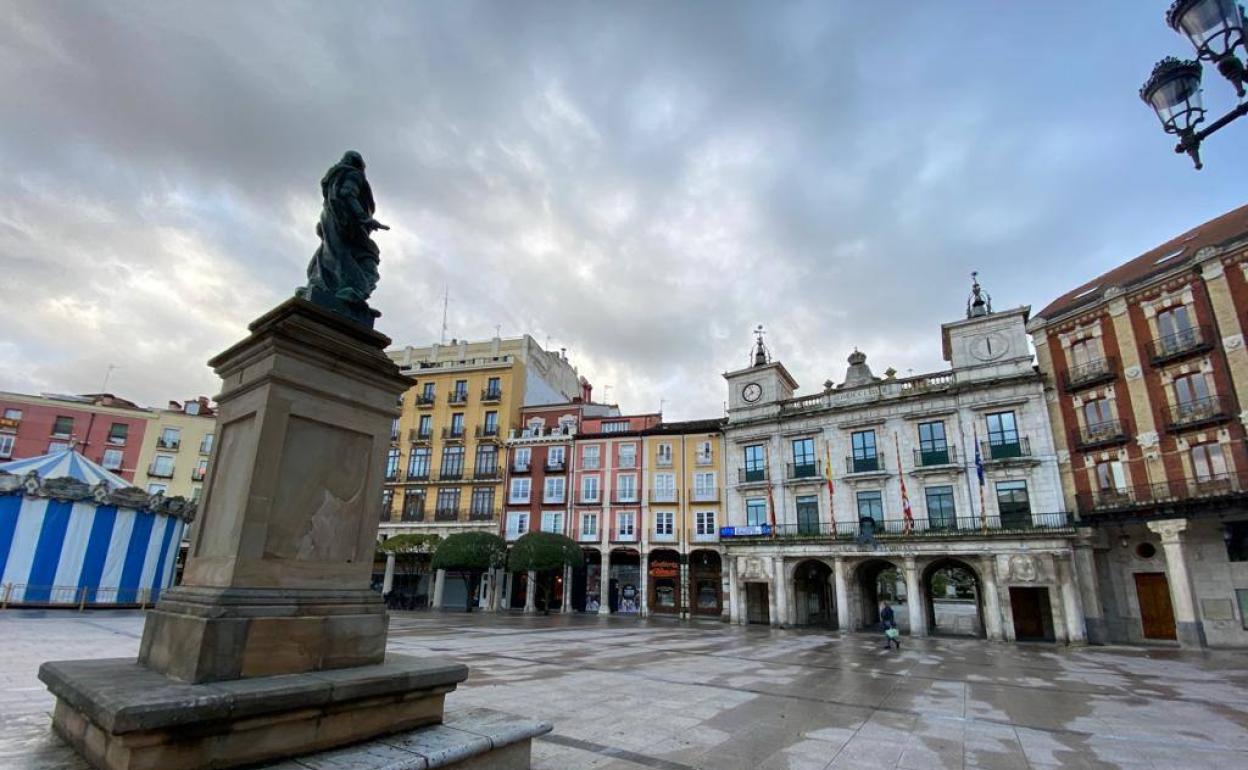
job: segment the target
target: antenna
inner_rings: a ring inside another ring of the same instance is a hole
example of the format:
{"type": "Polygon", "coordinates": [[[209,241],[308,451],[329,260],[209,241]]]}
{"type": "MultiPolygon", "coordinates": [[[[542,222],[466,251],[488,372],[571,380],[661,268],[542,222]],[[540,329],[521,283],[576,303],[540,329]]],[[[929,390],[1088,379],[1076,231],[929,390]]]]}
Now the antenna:
{"type": "Polygon", "coordinates": [[[444,302],[442,319],[440,344],[445,344],[447,331],[447,314],[449,302],[449,285],[447,285],[444,292],[444,302]]]}
{"type": "Polygon", "coordinates": [[[501,324],[496,324],[496,338],[501,338],[501,324]]]}
{"type": "Polygon", "coordinates": [[[113,371],[118,368],[116,365],[110,364],[107,366],[106,371],[100,391],[102,393],[106,393],[109,380],[113,371]]]}
{"type": "Polygon", "coordinates": [[[659,407],[659,415],[662,416],[665,403],[666,399],[661,397],[659,407]]]}

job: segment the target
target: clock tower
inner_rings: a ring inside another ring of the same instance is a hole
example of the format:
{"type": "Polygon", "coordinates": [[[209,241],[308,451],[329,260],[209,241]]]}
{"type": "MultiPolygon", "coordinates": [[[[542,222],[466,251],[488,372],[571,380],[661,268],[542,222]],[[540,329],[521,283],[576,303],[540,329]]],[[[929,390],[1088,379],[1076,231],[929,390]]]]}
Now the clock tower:
{"type": "Polygon", "coordinates": [[[1033,358],[1025,326],[1029,316],[1030,306],[994,312],[990,297],[977,281],[977,273],[972,273],[973,285],[967,302],[966,319],[942,325],[943,349],[944,359],[951,363],[956,381],[964,382],[1034,373],[1033,358]]]}
{"type": "Polygon", "coordinates": [[[728,410],[731,418],[739,419],[752,418],[777,413],[779,409],[778,402],[792,398],[797,383],[781,363],[772,360],[763,339],[763,329],[760,325],[755,331],[756,341],[751,353],[749,367],[723,374],[728,383],[728,410]]]}

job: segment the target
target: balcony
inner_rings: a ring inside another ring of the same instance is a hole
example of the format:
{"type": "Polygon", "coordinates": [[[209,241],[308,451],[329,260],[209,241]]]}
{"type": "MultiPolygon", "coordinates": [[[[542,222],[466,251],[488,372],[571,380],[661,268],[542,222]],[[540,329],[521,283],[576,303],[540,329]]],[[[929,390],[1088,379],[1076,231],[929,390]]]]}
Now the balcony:
{"type": "Polygon", "coordinates": [[[765,483],[768,479],[768,473],[766,468],[738,468],[738,484],[744,485],[749,484],[765,483]]]}
{"type": "Polygon", "coordinates": [[[414,400],[415,404],[418,408],[432,408],[435,403],[435,397],[431,394],[422,394],[424,393],[416,395],[414,400]]]}
{"type": "Polygon", "coordinates": [[[702,454],[700,453],[695,456],[695,465],[700,466],[709,466],[713,464],[713,455],[709,454],[702,454]]]}
{"type": "Polygon", "coordinates": [[[453,391],[448,394],[448,404],[453,405],[465,405],[468,400],[468,394],[466,390],[462,391],[453,391]]]}
{"type": "Polygon", "coordinates": [[[457,428],[451,427],[443,427],[441,435],[443,440],[458,441],[463,441],[465,433],[462,427],[457,428]]]}
{"type": "Polygon", "coordinates": [[[579,506],[585,506],[594,507],[601,506],[603,502],[602,498],[600,496],[588,497],[582,495],[578,497],[576,504],[579,506]]]}
{"type": "Polygon", "coordinates": [[[637,535],[635,529],[626,528],[622,529],[611,529],[610,541],[614,543],[633,543],[637,542],[637,535]]]}
{"type": "Polygon", "coordinates": [[[1214,337],[1209,326],[1196,326],[1157,338],[1147,344],[1147,351],[1150,364],[1156,367],[1192,355],[1209,351],[1213,348],[1214,337]]]}
{"type": "Polygon", "coordinates": [[[663,503],[674,504],[679,502],[679,490],[672,489],[668,490],[654,489],[649,490],[649,502],[653,504],[656,503],[663,503]]]}
{"type": "Polygon", "coordinates": [[[462,467],[451,467],[453,468],[440,469],[439,473],[431,479],[436,482],[455,482],[462,481],[464,477],[464,471],[462,467]]]}
{"type": "Polygon", "coordinates": [[[850,457],[846,457],[846,466],[848,474],[862,474],[883,473],[887,472],[883,458],[877,454],[872,456],[850,457]]]}
{"type": "Polygon", "coordinates": [[[786,480],[790,481],[819,480],[821,473],[821,461],[814,460],[806,463],[788,463],[786,480]]]}
{"type": "Polygon", "coordinates": [[[486,481],[496,481],[501,480],[502,475],[499,467],[495,465],[490,467],[474,468],[472,476],[473,480],[486,481]]]}
{"type": "Polygon", "coordinates": [[[511,470],[512,474],[527,474],[531,472],[531,464],[528,462],[514,461],[511,466],[511,470]]]}
{"type": "Polygon", "coordinates": [[[400,472],[396,469],[391,469],[386,471],[384,478],[386,482],[397,482],[400,478],[400,472]]]}
{"type": "Polygon", "coordinates": [[[459,511],[457,507],[437,507],[435,510],[435,521],[457,521],[459,518],[459,511]]]}
{"type": "Polygon", "coordinates": [[[651,542],[666,543],[676,543],[679,539],[679,533],[674,529],[666,529],[662,531],[658,529],[653,529],[649,531],[649,539],[651,542]]]}
{"type": "Polygon", "coordinates": [[[718,502],[720,499],[720,488],[716,486],[712,487],[699,489],[695,487],[692,491],[690,498],[693,502],[718,502]]]}
{"type": "Polygon", "coordinates": [[[192,470],[191,477],[193,481],[198,482],[204,480],[206,476],[206,468],[197,467],[192,470]]]}
{"type": "Polygon", "coordinates": [[[867,518],[856,521],[839,521],[834,524],[824,521],[748,527],[725,527],[720,530],[722,539],[731,542],[748,542],[769,543],[777,539],[854,542],[864,537],[880,540],[938,539],[963,538],[970,536],[1001,536],[1016,537],[1030,534],[1046,536],[1056,532],[1073,533],[1074,525],[1073,518],[1067,512],[1039,513],[1032,512],[1003,516],[991,513],[983,523],[978,517],[967,517],[944,524],[935,524],[916,514],[907,532],[907,523],[902,516],[889,517],[879,520],[867,518]]]}
{"type": "Polygon", "coordinates": [[[566,504],[567,499],[566,495],[561,494],[548,497],[543,494],[541,504],[545,506],[549,506],[558,505],[562,506],[566,504]]]}
{"type": "Polygon", "coordinates": [[[597,542],[601,539],[599,534],[595,529],[591,531],[581,531],[576,533],[573,539],[579,542],[597,542]]]}
{"type": "Polygon", "coordinates": [[[508,527],[505,531],[505,540],[509,542],[513,542],[517,540],[522,536],[528,533],[529,529],[515,529],[508,527]]]}
{"type": "Polygon", "coordinates": [[[1061,377],[1064,390],[1070,393],[1089,387],[1114,380],[1116,376],[1116,359],[1112,357],[1107,357],[1089,361],[1069,368],[1063,372],[1061,377]]]}
{"type": "Polygon", "coordinates": [[[660,456],[656,458],[655,463],[656,467],[665,468],[671,468],[673,465],[673,458],[669,455],[667,456],[660,456]]]}
{"type": "Polygon", "coordinates": [[[469,511],[469,520],[478,522],[483,521],[496,521],[500,519],[501,513],[499,510],[491,508],[476,508],[469,511]]]}
{"type": "Polygon", "coordinates": [[[1208,397],[1174,405],[1170,409],[1169,422],[1167,426],[1168,430],[1173,432],[1220,423],[1229,419],[1231,414],[1229,399],[1221,396],[1208,397]]]}
{"type": "Polygon", "coordinates": [[[707,532],[699,532],[695,530],[691,535],[691,542],[700,543],[709,543],[718,542],[720,538],[719,533],[717,529],[707,532]]]}
{"type": "Polygon", "coordinates": [[[180,438],[167,438],[162,436],[158,438],[156,443],[157,448],[172,451],[177,451],[180,446],[180,438]]]}
{"type": "Polygon", "coordinates": [[[937,468],[946,469],[950,466],[958,466],[958,460],[956,447],[946,445],[942,447],[938,446],[933,446],[926,448],[913,449],[914,464],[916,469],[931,468],[937,468]]]}
{"type": "Polygon", "coordinates": [[[620,456],[616,468],[623,470],[628,470],[635,469],[637,466],[635,455],[631,455],[627,456],[620,456]]]}
{"type": "Polygon", "coordinates": [[[21,418],[5,417],[0,417],[0,431],[10,432],[15,432],[20,428],[21,418]]]}
{"type": "Polygon", "coordinates": [[[637,505],[640,501],[639,497],[636,491],[630,492],[617,490],[612,496],[611,501],[613,505],[637,505]]]}
{"type": "Polygon", "coordinates": [[[426,482],[430,481],[430,472],[427,468],[421,469],[409,470],[406,476],[406,481],[411,482],[426,482]]]}
{"type": "Polygon", "coordinates": [[[166,467],[160,467],[158,464],[154,463],[148,466],[147,475],[156,478],[173,478],[175,469],[172,464],[166,467]]]}
{"type": "Polygon", "coordinates": [[[566,464],[562,461],[551,461],[547,460],[544,464],[544,469],[545,473],[562,473],[566,471],[566,464]]]}
{"type": "Polygon", "coordinates": [[[484,403],[497,403],[501,401],[502,397],[502,393],[501,389],[494,389],[486,388],[481,391],[480,399],[484,403]]]}
{"type": "Polygon", "coordinates": [[[423,504],[419,505],[414,505],[405,506],[401,512],[400,522],[423,522],[425,519],[425,507],[423,504]]]}
{"type": "Polygon", "coordinates": [[[492,440],[498,440],[500,431],[498,425],[485,425],[477,426],[475,430],[475,436],[477,439],[492,440]]]}
{"type": "Polygon", "coordinates": [[[429,443],[432,439],[433,432],[431,430],[422,431],[416,428],[410,428],[408,434],[408,440],[413,443],[429,443]]]}
{"type": "Polygon", "coordinates": [[[1032,455],[1028,437],[1019,437],[1013,440],[991,440],[981,441],[981,457],[985,462],[1030,459],[1032,455]]]}
{"type": "Polygon", "coordinates": [[[115,436],[110,434],[106,439],[106,443],[111,446],[120,447],[124,447],[126,443],[127,437],[124,435],[115,436]]]}
{"type": "Polygon", "coordinates": [[[1071,435],[1072,443],[1081,451],[1087,451],[1102,447],[1117,445],[1126,443],[1130,436],[1130,429],[1128,421],[1111,420],[1088,426],[1082,426],[1071,435]]]}
{"type": "Polygon", "coordinates": [[[1098,490],[1076,494],[1076,501],[1081,514],[1138,514],[1149,508],[1160,509],[1165,515],[1178,516],[1183,515],[1183,508],[1188,504],[1204,512],[1216,512],[1211,503],[1224,502],[1238,511],[1248,494],[1248,473],[1225,473],[1199,478],[1182,478],[1164,482],[1098,490]]]}

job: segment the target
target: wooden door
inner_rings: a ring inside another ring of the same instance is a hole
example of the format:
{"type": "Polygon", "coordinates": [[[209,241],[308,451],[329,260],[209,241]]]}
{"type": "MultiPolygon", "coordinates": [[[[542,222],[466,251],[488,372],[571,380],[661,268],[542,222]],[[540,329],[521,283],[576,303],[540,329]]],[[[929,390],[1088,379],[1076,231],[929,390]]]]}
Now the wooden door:
{"type": "Polygon", "coordinates": [[[769,625],[769,584],[760,582],[750,582],[746,584],[747,616],[748,623],[769,625]]]}
{"type": "Polygon", "coordinates": [[[1168,584],[1164,573],[1134,573],[1141,615],[1144,639],[1174,640],[1177,638],[1173,611],[1168,584]]]}
{"type": "Polygon", "coordinates": [[[1043,601],[1047,600],[1047,589],[1010,587],[1010,598],[1015,636],[1016,640],[1046,640],[1043,601]]]}

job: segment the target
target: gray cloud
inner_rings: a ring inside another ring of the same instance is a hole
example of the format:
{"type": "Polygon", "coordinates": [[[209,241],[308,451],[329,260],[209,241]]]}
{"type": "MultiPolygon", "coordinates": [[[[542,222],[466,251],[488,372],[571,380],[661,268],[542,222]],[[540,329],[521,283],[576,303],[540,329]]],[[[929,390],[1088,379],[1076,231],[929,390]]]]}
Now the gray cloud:
{"type": "MultiPolygon", "coordinates": [[[[669,417],[715,416],[725,396],[719,373],[745,363],[753,325],[765,323],[773,349],[808,389],[843,375],[845,355],[857,344],[878,371],[941,369],[939,323],[959,316],[970,270],[978,268],[999,305],[1042,304],[1070,286],[1240,202],[1234,137],[1214,137],[1200,175],[1175,155],[1134,92],[1156,58],[1186,51],[1160,21],[1163,3],[1004,3],[909,3],[904,14],[850,3],[376,3],[372,5],[0,2],[0,89],[6,107],[0,142],[7,183],[0,191],[0,264],[6,286],[0,389],[92,391],[113,362],[112,389],[148,403],[213,391],[217,383],[203,362],[240,336],[247,322],[292,292],[314,248],[319,174],[349,146],[365,153],[384,222],[380,328],[401,343],[423,344],[439,335],[443,286],[451,286],[450,334],[471,337],[527,332],[570,353],[585,374],[629,410],[653,410],[665,398],[669,417]]],[[[1214,110],[1230,106],[1230,91],[1210,71],[1206,97],[1214,110]]]]}

